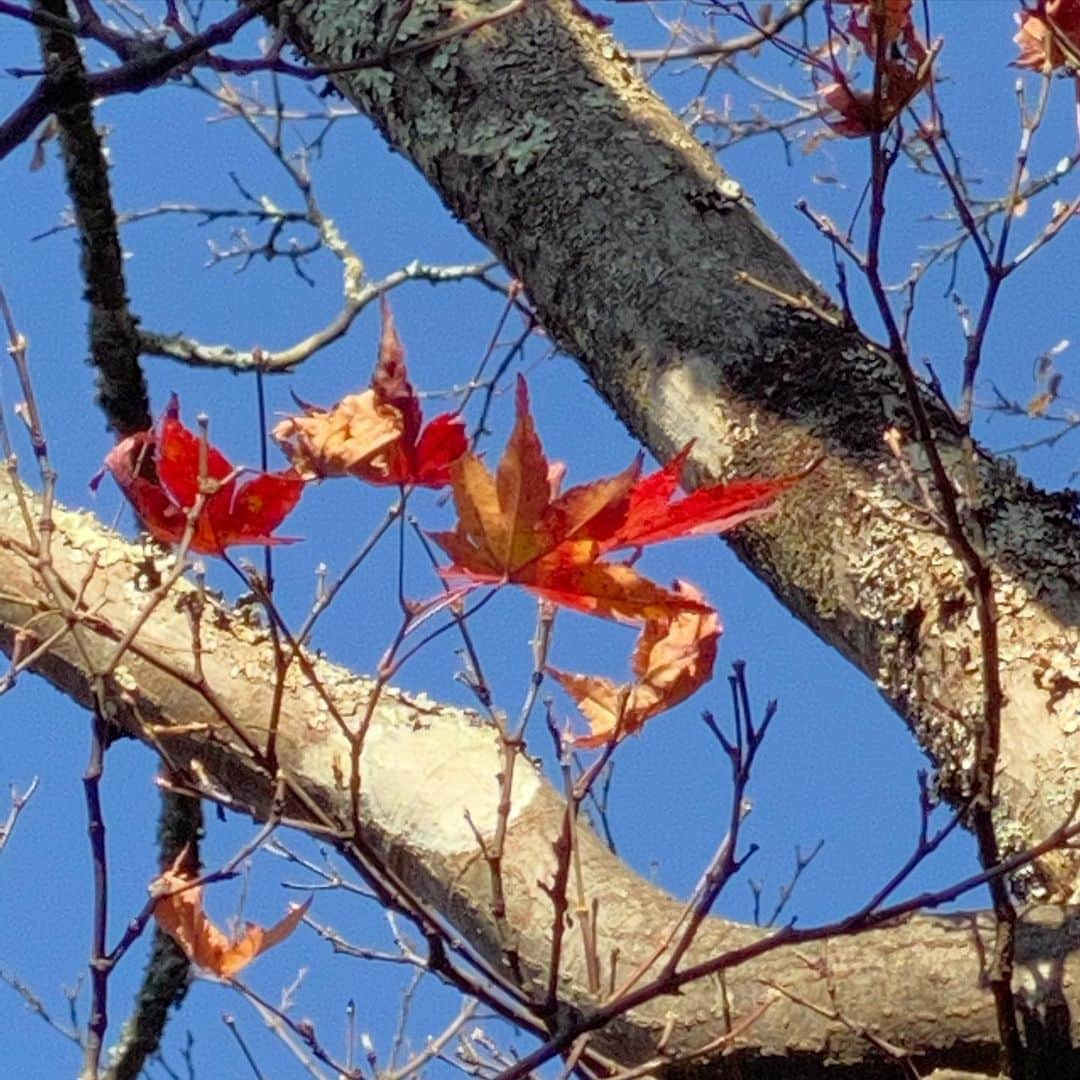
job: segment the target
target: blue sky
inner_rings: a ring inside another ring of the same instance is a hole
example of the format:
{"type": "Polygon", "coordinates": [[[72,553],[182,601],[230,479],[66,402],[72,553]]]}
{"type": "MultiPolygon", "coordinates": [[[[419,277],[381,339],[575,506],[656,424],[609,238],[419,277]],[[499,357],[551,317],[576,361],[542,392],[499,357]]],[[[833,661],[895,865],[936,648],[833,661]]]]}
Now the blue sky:
{"type": "MultiPolygon", "coordinates": [[[[754,701],[778,698],[781,708],[752,785],[753,810],[744,836],[762,846],[745,875],[763,883],[766,907],[790,876],[795,847],[825,846],[800,883],[790,910],[806,923],[840,915],[866,899],[907,856],[918,826],[916,771],[926,763],[867,681],[790,617],[720,543],[698,539],[650,553],[644,565],[654,578],[687,577],[718,605],[726,626],[715,683],[619,749],[611,802],[612,824],[621,855],[674,893],[688,893],[722,834],[729,793],[725,762],[699,717],[703,708],[729,716],[725,675],[733,659],[746,659],[754,701]]],[[[81,782],[89,740],[87,717],[48,688],[26,678],[0,702],[0,783],[41,783],[0,863],[0,969],[17,974],[63,1019],[66,987],[82,978],[88,946],[90,882],[81,782]]],[[[34,375],[65,503],[89,507],[130,533],[134,522],[111,485],[92,498],[86,485],[111,443],[93,404],[74,234],[32,239],[56,223],[67,202],[55,148],[45,169],[29,172],[29,146],[3,161],[0,281],[30,342],[34,375]]],[[[130,225],[123,232],[132,305],[146,327],[249,347],[281,348],[326,321],[340,303],[340,269],[325,253],[310,261],[310,287],[281,263],[255,262],[241,275],[229,264],[207,268],[208,242],[228,245],[230,224],[176,216],[130,225]]],[[[222,207],[238,203],[232,174],[249,190],[292,207],[298,199],[279,165],[234,122],[215,121],[212,102],[189,89],[168,88],[103,103],[116,203],[125,212],[172,200],[222,207]]],[[[320,200],[377,277],[412,260],[458,264],[484,257],[484,252],[405,161],[389,151],[367,120],[353,119],[334,128],[312,170],[320,200]]],[[[935,5],[935,33],[944,35],[942,95],[952,134],[982,192],[1000,193],[1011,172],[1017,137],[1010,3],[969,1],[935,5]]],[[[834,283],[829,251],[792,205],[798,197],[845,223],[867,174],[865,144],[831,141],[807,156],[797,144],[788,163],[779,140],[766,136],[737,145],[721,159],[752,195],[764,219],[827,288],[834,283]]],[[[306,967],[296,1015],[313,1017],[331,1048],[340,1052],[346,1000],[357,1001],[358,1022],[386,1057],[407,972],[341,959],[304,927],[292,942],[253,966],[249,982],[272,999],[306,967]]],[[[1067,233],[1008,286],[988,346],[979,400],[990,399],[990,379],[1021,401],[1033,396],[1033,360],[1062,338],[1076,339],[1075,236],[1067,233]]],[[[446,389],[470,376],[499,318],[500,300],[475,283],[399,288],[392,300],[415,383],[425,389],[446,389]]],[[[566,460],[576,481],[624,467],[637,449],[570,360],[537,340],[525,352],[535,416],[550,457],[566,460]]],[[[315,489],[283,531],[307,538],[276,556],[280,603],[297,618],[311,599],[318,562],[338,569],[386,510],[391,494],[342,482],[315,489]]],[[[110,752],[104,788],[113,878],[113,938],[141,904],[154,869],[155,765],[149,752],[126,742],[110,752]]],[[[166,1056],[173,1068],[190,1029],[197,1077],[250,1075],[220,1016],[231,1011],[268,1075],[305,1076],[242,1001],[222,987],[199,983],[169,1032],[166,1056]]],[[[177,390],[188,417],[206,410],[216,444],[237,462],[259,459],[253,380],[146,359],[155,409],[177,390]]],[[[319,643],[333,658],[362,671],[373,668],[393,629],[393,546],[387,544],[325,621],[319,643]]],[[[326,404],[368,383],[379,330],[374,306],[358,320],[349,336],[286,378],[268,380],[271,411],[288,409],[290,392],[326,404]]],[[[528,677],[534,605],[508,590],[476,618],[473,628],[500,704],[515,713],[528,677]]],[[[74,1073],[78,1054],[0,984],[0,1042],[11,1074],[32,1080],[74,1073]]],[[[895,278],[946,230],[926,217],[948,206],[936,182],[900,170],[889,206],[888,259],[895,278]]],[[[634,631],[583,617],[561,615],[551,658],[559,667],[623,676],[634,631]]],[[[916,356],[929,358],[947,386],[955,388],[963,342],[944,271],[927,278],[913,335],[916,356]]],[[[449,634],[404,668],[400,685],[468,705],[449,634]]],[[[386,945],[386,923],[373,903],[322,892],[312,914],[359,944],[386,945]]],[[[1040,174],[1077,146],[1071,86],[1061,82],[1032,157],[1031,173],[1040,174]]],[[[290,897],[278,884],[312,878],[262,853],[252,867],[246,911],[263,922],[275,918],[290,897]]],[[[943,885],[975,869],[972,843],[960,835],[910,881],[911,892],[943,885]]],[[[1025,455],[1021,466],[1044,486],[1063,486],[1077,465],[1075,442],[1025,455]]],[[[451,995],[424,990],[407,1031],[416,1047],[457,1009],[451,995]]],[[[206,862],[225,859],[252,834],[248,821],[210,819],[206,862]]],[[[0,66],[35,65],[34,42],[23,26],[0,21],[0,66]]],[[[977,427],[991,446],[1006,447],[1047,429],[983,413],[977,427]]],[[[662,34],[643,11],[614,9],[617,31],[634,44],[658,44],[662,34]]],[[[119,1024],[139,977],[143,952],[137,947],[112,981],[113,1014],[119,1024]]],[[[1050,200],[1076,195],[1070,177],[1016,224],[1018,246],[1048,221],[1050,200]]],[[[752,71],[761,78],[799,87],[802,72],[766,52],[752,71]]],[[[749,919],[752,899],[744,876],[720,898],[719,912],[749,919]]],[[[754,101],[748,84],[717,78],[709,93],[745,111],[754,101]]],[[[414,506],[425,527],[447,528],[451,512],[425,492],[414,506]]],[[[678,106],[698,90],[692,75],[658,79],[661,91],[678,106]]],[[[505,394],[494,405],[492,451],[509,428],[511,401],[505,394]]],[[[27,85],[0,74],[0,115],[18,103],[27,85]]],[[[972,261],[963,260],[956,287],[970,305],[980,295],[972,261]]],[[[222,918],[235,911],[239,886],[216,889],[211,908],[222,918]]],[[[418,596],[438,587],[413,552],[410,579],[418,596]]],[[[0,387],[7,416],[18,398],[13,373],[4,367],[0,387]]],[[[855,302],[869,334],[880,330],[863,296],[855,302]]],[[[315,845],[291,835],[288,844],[320,859],[315,845]]],[[[1070,392],[1072,349],[1060,358],[1070,392]]],[[[220,587],[235,592],[233,578],[213,570],[220,587]]],[[[290,86],[289,100],[304,101],[311,90],[290,86]]]]}

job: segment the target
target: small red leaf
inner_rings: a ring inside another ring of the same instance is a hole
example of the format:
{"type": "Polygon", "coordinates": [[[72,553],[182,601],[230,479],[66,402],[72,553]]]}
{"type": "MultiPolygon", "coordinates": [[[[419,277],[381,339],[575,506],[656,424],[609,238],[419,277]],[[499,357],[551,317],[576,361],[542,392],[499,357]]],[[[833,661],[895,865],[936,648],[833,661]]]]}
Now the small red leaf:
{"type": "Polygon", "coordinates": [[[189,549],[195,553],[221,555],[230,546],[252,544],[267,546],[293,542],[293,538],[277,537],[270,535],[298,502],[305,483],[294,470],[272,473],[254,473],[235,469],[220,452],[188,429],[180,422],[178,404],[174,395],[157,432],[140,432],[121,440],[106,458],[105,465],[134,507],[147,530],[162,543],[180,544],[189,530],[189,515],[201,501],[201,507],[190,529],[189,549]],[[152,454],[152,469],[147,460],[152,454]]]}

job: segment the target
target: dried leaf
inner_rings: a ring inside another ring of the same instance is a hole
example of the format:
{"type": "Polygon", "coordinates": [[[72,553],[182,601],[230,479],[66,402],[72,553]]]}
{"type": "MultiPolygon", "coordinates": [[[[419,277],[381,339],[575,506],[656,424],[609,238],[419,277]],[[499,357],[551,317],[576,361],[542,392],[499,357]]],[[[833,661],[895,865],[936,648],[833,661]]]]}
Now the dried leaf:
{"type": "Polygon", "coordinates": [[[882,26],[884,45],[889,46],[901,41],[907,41],[914,32],[912,21],[912,0],[837,0],[838,3],[850,5],[852,10],[848,21],[847,32],[862,45],[869,56],[873,57],[877,55],[876,29],[878,25],[882,26]]]}
{"type": "Polygon", "coordinates": [[[464,454],[468,444],[464,423],[452,414],[440,414],[423,429],[420,401],[408,379],[404,351],[387,301],[382,297],[382,329],[378,359],[369,390],[347,396],[329,409],[304,404],[302,414],[285,418],[274,429],[273,436],[293,465],[305,479],[350,476],[378,485],[413,484],[438,488],[449,483],[450,465],[464,454]]]}
{"type": "Polygon", "coordinates": [[[51,114],[38,130],[33,142],[34,148],[33,153],[29,167],[29,171],[34,172],[43,168],[46,162],[46,144],[58,135],[59,127],[55,114],[51,114]]]}
{"type": "Polygon", "coordinates": [[[912,23],[912,0],[838,0],[851,8],[844,37],[858,43],[865,54],[878,69],[877,92],[856,89],[849,73],[843,71],[835,58],[835,41],[831,36],[827,49],[829,60],[821,62],[831,71],[833,81],[817,90],[823,106],[822,117],[833,131],[846,137],[855,138],[883,131],[930,81],[933,73],[933,61],[941,42],[928,49],[912,23]],[[879,30],[882,36],[881,49],[878,43],[879,30]]]}
{"type": "Polygon", "coordinates": [[[192,963],[223,978],[234,976],[256,957],[292,934],[310,907],[311,898],[302,904],[290,904],[288,913],[269,929],[247,922],[244,931],[237,939],[230,938],[209,919],[203,908],[203,891],[201,886],[184,887],[195,879],[179,868],[187,855],[185,850],[171,868],[160,875],[151,885],[152,893],[165,894],[156,903],[154,913],[157,925],[178,944],[192,963]]]}
{"type": "Polygon", "coordinates": [[[1032,417],[1042,417],[1058,398],[1063,377],[1060,372],[1055,372],[1048,377],[1045,389],[1034,397],[1026,407],[1027,414],[1032,417]]]}
{"type": "Polygon", "coordinates": [[[932,65],[927,64],[913,71],[901,61],[886,61],[883,66],[880,98],[876,100],[873,92],[856,90],[844,75],[837,71],[838,80],[820,88],[818,93],[823,105],[833,113],[823,112],[822,117],[832,130],[845,137],[856,138],[885,130],[899,114],[928,83],[932,72],[932,65]]]}
{"type": "Polygon", "coordinates": [[[721,630],[717,613],[705,604],[703,595],[686,582],[676,583],[676,591],[699,603],[701,608],[680,611],[668,618],[646,621],[634,652],[632,666],[636,679],[634,684],[619,686],[604,677],[570,674],[549,667],[549,672],[574,699],[590,725],[590,735],[574,737],[575,744],[584,747],[594,747],[639,730],[647,720],[685,700],[711,679],[721,630]]]}

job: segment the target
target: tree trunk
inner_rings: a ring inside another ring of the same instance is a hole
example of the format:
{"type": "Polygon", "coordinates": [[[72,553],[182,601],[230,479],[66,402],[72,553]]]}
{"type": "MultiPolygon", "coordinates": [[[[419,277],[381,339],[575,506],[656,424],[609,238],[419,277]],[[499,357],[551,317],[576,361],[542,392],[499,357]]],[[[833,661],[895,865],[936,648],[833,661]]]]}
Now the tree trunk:
{"type": "MultiPolygon", "coordinates": [[[[395,63],[332,76],[346,98],[372,116],[392,146],[416,163],[454,213],[521,279],[547,331],[581,366],[631,431],[663,461],[693,438],[695,480],[795,469],[823,454],[824,464],[770,519],[739,531],[734,549],[785,605],[875,682],[938,768],[945,795],[959,802],[968,792],[974,728],[983,716],[979,633],[965,568],[912,505],[921,500],[913,475],[934,488],[896,369],[887,357],[831,317],[832,305],[757,217],[748,200],[642,80],[611,38],[580,15],[571,0],[537,0],[473,33],[421,51],[415,46],[461,21],[503,6],[414,0],[392,43],[378,37],[388,20],[378,0],[307,0],[289,17],[293,39],[312,64],[327,67],[405,51],[395,63]],[[885,441],[900,437],[903,467],[885,441]]],[[[1037,842],[1058,826],[1071,805],[1080,761],[1080,540],[1073,497],[1046,495],[1018,476],[1010,462],[976,451],[974,469],[960,433],[929,393],[923,396],[936,442],[993,575],[998,612],[1004,705],[997,783],[998,842],[1005,853],[1037,842]]],[[[1080,859],[1058,852],[1027,883],[1036,897],[1072,898],[1080,859]]]]}

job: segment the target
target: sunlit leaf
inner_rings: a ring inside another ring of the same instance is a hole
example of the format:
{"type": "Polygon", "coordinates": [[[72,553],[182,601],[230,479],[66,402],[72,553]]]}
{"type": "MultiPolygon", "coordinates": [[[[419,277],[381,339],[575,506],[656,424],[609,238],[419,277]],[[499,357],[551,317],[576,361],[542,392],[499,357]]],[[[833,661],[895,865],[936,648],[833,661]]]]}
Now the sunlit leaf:
{"type": "Polygon", "coordinates": [[[273,436],[293,465],[306,480],[349,475],[376,485],[411,484],[438,488],[449,483],[450,465],[464,454],[468,444],[464,423],[452,414],[440,414],[423,429],[421,405],[407,374],[405,355],[388,303],[382,298],[382,330],[377,364],[368,391],[347,396],[328,409],[304,403],[302,413],[286,418],[274,427],[273,436]]]}
{"type": "Polygon", "coordinates": [[[658,618],[647,621],[640,635],[632,660],[635,682],[619,686],[605,677],[573,674],[549,667],[549,672],[573,698],[590,725],[590,734],[573,738],[575,744],[584,747],[594,747],[639,730],[646,721],[684,701],[712,678],[721,628],[717,613],[704,603],[704,597],[688,583],[676,583],[676,591],[701,605],[699,609],[680,610],[668,618],[658,618]]]}
{"type": "Polygon", "coordinates": [[[230,937],[213,923],[203,909],[203,887],[189,884],[194,879],[179,868],[185,852],[173,867],[161,874],[151,885],[151,891],[162,896],[153,908],[157,925],[179,945],[192,964],[225,978],[235,975],[259,955],[290,936],[303,918],[311,904],[311,897],[302,904],[290,904],[288,913],[268,929],[249,922],[238,936],[230,937]]]}
{"type": "Polygon", "coordinates": [[[294,538],[276,537],[271,534],[298,502],[305,483],[295,470],[267,473],[236,469],[219,451],[180,422],[178,400],[174,394],[157,430],[139,432],[120,441],[107,456],[105,465],[135,509],[148,532],[163,543],[179,544],[189,529],[189,515],[202,500],[191,529],[189,549],[195,553],[221,555],[231,546],[252,544],[267,546],[294,542],[294,538]]]}

